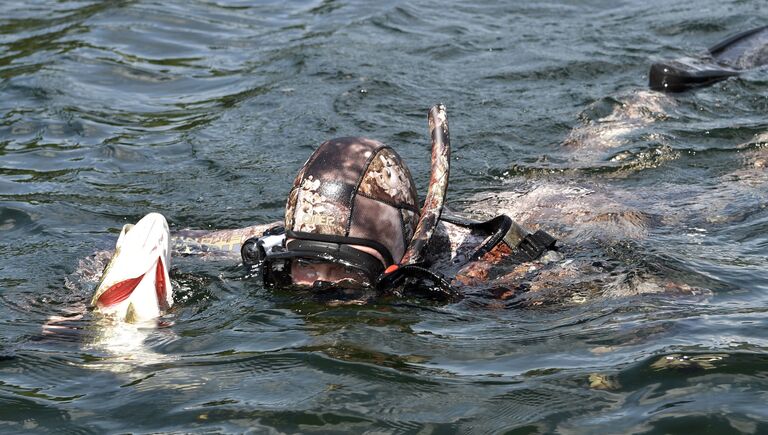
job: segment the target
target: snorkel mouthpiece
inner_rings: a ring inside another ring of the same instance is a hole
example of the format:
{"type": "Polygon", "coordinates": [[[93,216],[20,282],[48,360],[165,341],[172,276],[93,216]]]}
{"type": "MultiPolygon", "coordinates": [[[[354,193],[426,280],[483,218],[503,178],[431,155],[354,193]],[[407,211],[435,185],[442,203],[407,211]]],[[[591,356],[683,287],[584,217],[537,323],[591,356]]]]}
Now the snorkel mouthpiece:
{"type": "Polygon", "coordinates": [[[120,321],[135,323],[145,322],[160,317],[173,303],[172,288],[168,272],[170,266],[169,243],[170,238],[168,226],[164,217],[157,213],[150,213],[134,225],[125,225],[122,230],[118,239],[114,255],[105,269],[101,280],[90,303],[98,311],[120,321]]]}

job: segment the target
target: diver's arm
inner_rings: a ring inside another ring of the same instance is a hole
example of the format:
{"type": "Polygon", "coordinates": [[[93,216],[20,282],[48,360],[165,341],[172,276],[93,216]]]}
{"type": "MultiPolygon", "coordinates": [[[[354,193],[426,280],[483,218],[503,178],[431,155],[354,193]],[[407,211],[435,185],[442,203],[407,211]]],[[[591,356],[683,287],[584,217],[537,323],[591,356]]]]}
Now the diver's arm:
{"type": "Polygon", "coordinates": [[[181,230],[174,233],[171,238],[171,245],[172,253],[176,255],[213,255],[217,256],[239,258],[241,245],[246,240],[255,236],[261,236],[267,230],[274,227],[283,225],[282,221],[266,224],[256,225],[243,228],[213,231],[201,230],[181,230]]]}

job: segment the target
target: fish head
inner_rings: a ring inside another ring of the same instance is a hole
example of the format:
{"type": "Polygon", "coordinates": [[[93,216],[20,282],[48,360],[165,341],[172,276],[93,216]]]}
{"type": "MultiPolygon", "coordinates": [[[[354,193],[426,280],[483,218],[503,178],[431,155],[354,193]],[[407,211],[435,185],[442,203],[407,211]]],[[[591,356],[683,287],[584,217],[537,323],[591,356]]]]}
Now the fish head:
{"type": "Polygon", "coordinates": [[[166,220],[160,213],[149,213],[134,225],[125,225],[120,233],[114,254],[104,271],[91,302],[95,310],[116,320],[132,323],[147,322],[163,315],[173,304],[172,287],[168,272],[170,267],[170,256],[169,252],[170,234],[166,220]]]}

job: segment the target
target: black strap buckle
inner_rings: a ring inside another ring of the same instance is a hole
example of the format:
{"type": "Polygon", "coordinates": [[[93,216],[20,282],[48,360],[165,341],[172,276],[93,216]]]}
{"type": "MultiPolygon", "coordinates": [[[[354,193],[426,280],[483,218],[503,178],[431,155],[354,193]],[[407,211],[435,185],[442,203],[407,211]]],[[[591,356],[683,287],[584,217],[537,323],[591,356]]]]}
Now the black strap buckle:
{"type": "Polygon", "coordinates": [[[521,242],[517,246],[519,258],[524,262],[532,261],[538,259],[545,251],[555,249],[556,239],[541,229],[535,232],[535,233],[526,235],[521,242]]]}

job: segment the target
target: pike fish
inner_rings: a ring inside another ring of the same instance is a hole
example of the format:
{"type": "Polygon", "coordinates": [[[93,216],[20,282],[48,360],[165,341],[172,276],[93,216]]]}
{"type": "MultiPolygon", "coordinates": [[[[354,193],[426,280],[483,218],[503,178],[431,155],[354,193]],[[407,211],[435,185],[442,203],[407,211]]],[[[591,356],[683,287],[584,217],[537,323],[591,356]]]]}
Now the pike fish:
{"type": "Polygon", "coordinates": [[[164,314],[173,305],[173,293],[169,275],[170,259],[169,247],[170,243],[170,232],[165,218],[160,213],[150,213],[134,225],[128,224],[124,226],[118,238],[115,251],[103,274],[90,304],[97,311],[115,320],[130,323],[142,323],[154,320],[164,314]]]}

